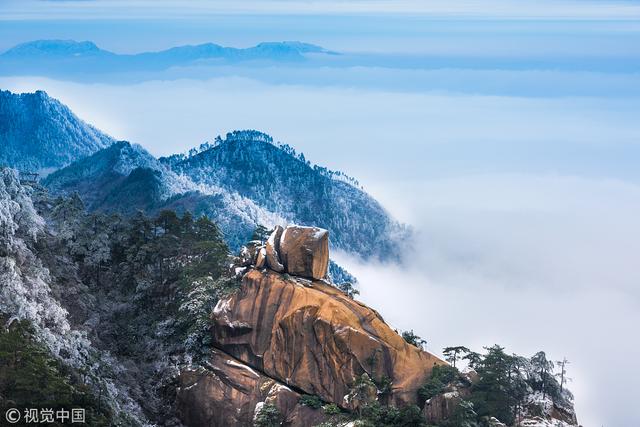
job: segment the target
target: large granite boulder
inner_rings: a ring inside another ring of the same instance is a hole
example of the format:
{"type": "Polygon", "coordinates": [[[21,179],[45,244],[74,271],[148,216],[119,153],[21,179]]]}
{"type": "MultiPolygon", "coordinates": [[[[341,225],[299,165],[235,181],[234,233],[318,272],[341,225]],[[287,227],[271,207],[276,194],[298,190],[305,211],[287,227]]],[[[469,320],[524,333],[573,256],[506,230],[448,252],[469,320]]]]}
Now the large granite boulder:
{"type": "Polygon", "coordinates": [[[279,249],[280,260],[284,267],[285,271],[290,274],[319,280],[325,278],[327,274],[329,258],[329,250],[328,231],[317,227],[289,226],[282,231],[279,243],[279,249]]]}
{"type": "Polygon", "coordinates": [[[268,376],[305,393],[316,395],[324,400],[348,408],[345,398],[350,392],[355,380],[365,373],[375,381],[387,377],[393,382],[390,403],[402,405],[416,402],[418,389],[428,377],[434,365],[446,363],[435,356],[409,344],[383,321],[377,312],[350,298],[340,291],[322,281],[311,281],[295,278],[286,279],[283,275],[267,270],[251,269],[243,277],[241,288],[229,297],[220,300],[212,313],[214,345],[268,376]]]}
{"type": "Polygon", "coordinates": [[[276,226],[264,246],[259,242],[253,242],[242,248],[238,258],[240,267],[252,265],[259,269],[268,268],[274,271],[318,280],[323,279],[327,276],[329,257],[328,231],[317,227],[291,226],[286,227],[276,226]]]}

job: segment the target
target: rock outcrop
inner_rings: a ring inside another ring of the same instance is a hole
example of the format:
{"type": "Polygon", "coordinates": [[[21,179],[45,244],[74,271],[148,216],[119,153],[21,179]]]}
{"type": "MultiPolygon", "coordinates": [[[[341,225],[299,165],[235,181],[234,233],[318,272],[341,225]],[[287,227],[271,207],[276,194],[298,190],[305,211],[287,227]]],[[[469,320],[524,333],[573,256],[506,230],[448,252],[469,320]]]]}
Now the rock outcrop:
{"type": "Polygon", "coordinates": [[[467,398],[470,394],[470,389],[462,389],[460,390],[450,390],[434,396],[425,403],[422,412],[426,420],[429,425],[437,425],[449,419],[454,414],[462,400],[467,398]]]}
{"type": "Polygon", "coordinates": [[[268,239],[265,246],[267,259],[267,264],[269,268],[277,272],[282,272],[286,270],[280,259],[280,242],[284,229],[278,225],[274,230],[268,239]]]}
{"type": "Polygon", "coordinates": [[[328,231],[315,227],[288,226],[282,233],[279,244],[281,260],[286,270],[289,274],[311,278],[318,280],[325,278],[327,273],[329,257],[328,231]]]}
{"type": "Polygon", "coordinates": [[[179,413],[183,422],[188,426],[211,427],[250,426],[256,414],[264,404],[273,404],[281,415],[282,425],[292,427],[302,427],[321,423],[325,417],[321,410],[315,410],[299,403],[300,394],[288,387],[258,372],[221,351],[215,350],[211,355],[207,369],[189,370],[182,371],[178,379],[177,400],[179,413]]]}
{"type": "Polygon", "coordinates": [[[241,289],[230,297],[219,302],[212,315],[214,340],[217,347],[267,375],[306,393],[316,395],[326,401],[348,408],[344,398],[349,392],[356,378],[366,372],[374,381],[388,378],[393,383],[389,401],[399,406],[416,402],[417,390],[424,382],[434,365],[446,363],[436,357],[408,343],[385,323],[378,313],[324,282],[293,278],[288,279],[277,273],[252,269],[244,276],[241,289]]]}
{"type": "Polygon", "coordinates": [[[392,385],[385,392],[385,403],[401,406],[416,403],[418,389],[429,376],[433,367],[446,362],[406,342],[398,333],[388,326],[376,311],[358,302],[325,281],[328,262],[328,231],[319,228],[291,226],[285,228],[277,227],[266,242],[254,241],[242,249],[236,265],[232,266],[242,281],[239,289],[229,296],[220,300],[211,314],[213,351],[206,369],[182,371],[178,380],[177,398],[183,423],[188,426],[250,426],[254,417],[266,403],[274,405],[282,417],[282,425],[298,427],[317,425],[327,418],[322,410],[303,405],[300,399],[303,394],[313,395],[327,403],[333,403],[346,410],[357,412],[370,401],[378,399],[379,390],[375,383],[392,385]],[[353,387],[359,382],[367,387],[353,387]]]}
{"type": "Polygon", "coordinates": [[[327,276],[329,259],[329,238],[328,231],[317,227],[291,226],[286,227],[276,226],[264,246],[260,242],[252,241],[246,246],[242,248],[240,255],[240,265],[245,266],[253,265],[259,269],[266,267],[276,272],[319,280],[323,279],[327,276]]]}

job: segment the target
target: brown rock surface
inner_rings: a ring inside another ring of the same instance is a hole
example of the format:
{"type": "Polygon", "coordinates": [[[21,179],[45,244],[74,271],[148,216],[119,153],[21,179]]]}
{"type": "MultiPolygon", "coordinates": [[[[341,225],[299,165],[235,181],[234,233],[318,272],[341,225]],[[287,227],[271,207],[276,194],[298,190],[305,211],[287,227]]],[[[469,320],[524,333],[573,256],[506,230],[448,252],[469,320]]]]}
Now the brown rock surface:
{"type": "Polygon", "coordinates": [[[266,266],[267,257],[266,253],[266,249],[262,246],[257,252],[255,264],[256,268],[262,268],[266,266]]]}
{"type": "Polygon", "coordinates": [[[286,271],[290,274],[300,276],[317,279],[323,279],[327,273],[329,258],[328,231],[317,227],[289,226],[283,230],[280,240],[280,259],[286,271]]]}
{"type": "Polygon", "coordinates": [[[470,392],[468,388],[465,389],[449,391],[434,396],[426,402],[422,411],[427,423],[437,425],[451,417],[461,401],[469,396],[470,392]]]}
{"type": "Polygon", "coordinates": [[[274,230],[268,239],[266,244],[266,248],[267,266],[271,269],[277,272],[283,272],[285,268],[281,261],[279,253],[280,249],[280,241],[284,228],[278,225],[274,230]]]}
{"type": "Polygon", "coordinates": [[[385,323],[377,312],[351,299],[335,288],[323,282],[297,279],[285,280],[283,276],[269,271],[250,270],[244,277],[240,290],[228,298],[220,301],[212,314],[214,339],[216,346],[271,377],[300,390],[345,407],[344,396],[348,394],[355,378],[365,372],[376,381],[385,376],[391,379],[393,384],[390,401],[397,404],[415,403],[417,390],[424,382],[435,364],[445,364],[442,360],[407,343],[385,323]]]}
{"type": "Polygon", "coordinates": [[[215,427],[248,426],[252,425],[256,407],[269,402],[276,406],[283,417],[283,426],[300,427],[318,424],[323,421],[324,416],[321,410],[314,410],[298,403],[300,394],[278,382],[261,374],[221,351],[213,351],[208,369],[188,370],[181,372],[178,379],[177,400],[181,420],[186,426],[203,427],[215,427]]]}

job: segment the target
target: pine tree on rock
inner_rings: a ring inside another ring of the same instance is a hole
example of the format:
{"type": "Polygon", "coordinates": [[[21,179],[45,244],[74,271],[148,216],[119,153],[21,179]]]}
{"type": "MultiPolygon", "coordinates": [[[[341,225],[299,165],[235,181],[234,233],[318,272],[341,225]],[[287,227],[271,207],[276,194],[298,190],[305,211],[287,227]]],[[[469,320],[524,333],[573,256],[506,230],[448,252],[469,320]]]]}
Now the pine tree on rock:
{"type": "Polygon", "coordinates": [[[456,346],[454,347],[447,347],[443,349],[443,354],[446,360],[451,363],[453,367],[456,367],[456,362],[464,357],[462,356],[471,352],[467,347],[461,346],[456,346]]]}

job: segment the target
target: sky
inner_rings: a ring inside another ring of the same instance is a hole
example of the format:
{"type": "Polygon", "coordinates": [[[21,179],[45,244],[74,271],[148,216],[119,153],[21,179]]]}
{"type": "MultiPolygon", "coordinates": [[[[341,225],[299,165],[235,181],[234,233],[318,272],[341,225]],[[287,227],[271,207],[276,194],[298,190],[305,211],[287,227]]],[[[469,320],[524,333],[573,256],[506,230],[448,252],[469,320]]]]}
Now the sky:
{"type": "Polygon", "coordinates": [[[633,1],[355,1],[177,2],[117,1],[26,1],[0,1],[0,51],[33,39],[92,40],[101,47],[119,53],[154,51],[182,44],[212,42],[243,48],[264,41],[295,40],[314,43],[356,59],[350,66],[291,67],[285,63],[257,69],[243,66],[170,70],[162,73],[92,79],[74,76],[0,75],[0,88],[23,92],[43,89],[68,105],[82,118],[118,138],[140,143],[157,156],[179,152],[234,129],[258,128],[293,146],[313,162],[354,175],[396,218],[413,226],[416,239],[407,245],[405,265],[364,264],[344,253],[337,258],[360,278],[361,297],[395,326],[416,331],[436,354],[443,346],[463,344],[478,350],[498,342],[512,352],[530,356],[543,349],[555,360],[568,357],[579,420],[584,426],[623,427],[640,424],[629,384],[640,383],[640,375],[631,362],[640,357],[640,343],[634,341],[633,326],[640,324],[640,274],[636,266],[640,245],[640,120],[640,3],[633,1]]]}

